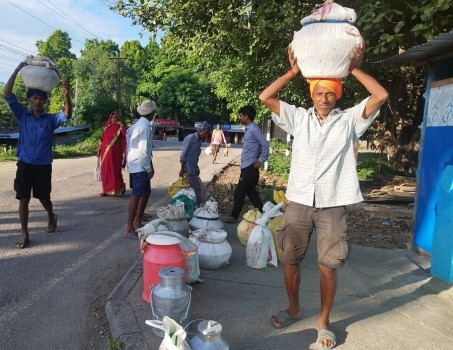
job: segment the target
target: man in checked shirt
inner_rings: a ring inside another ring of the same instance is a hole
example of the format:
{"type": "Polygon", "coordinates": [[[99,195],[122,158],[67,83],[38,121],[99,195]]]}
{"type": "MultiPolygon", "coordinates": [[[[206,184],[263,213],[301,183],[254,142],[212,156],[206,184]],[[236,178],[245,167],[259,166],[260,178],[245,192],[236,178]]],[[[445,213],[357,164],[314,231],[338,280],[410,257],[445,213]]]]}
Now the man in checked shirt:
{"type": "Polygon", "coordinates": [[[335,107],[337,99],[342,95],[341,79],[308,79],[314,107],[307,109],[288,104],[275,98],[277,94],[300,70],[290,46],[288,52],[291,70],[276,80],[261,93],[260,99],[272,112],[273,121],[283,129],[294,137],[291,167],[286,195],[288,202],[284,223],[277,233],[277,239],[282,252],[280,259],[285,265],[284,276],[290,306],[271,318],[274,327],[281,329],[301,319],[299,300],[300,271],[299,265],[305,255],[313,228],[316,228],[317,240],[318,262],[321,273],[320,287],[321,297],[321,308],[316,327],[318,331],[317,347],[321,349],[332,349],[336,344],[336,336],[329,328],[329,317],[336,290],[336,268],[342,267],[348,256],[348,243],[345,206],[362,201],[356,167],[356,162],[353,145],[366,130],[376,117],[382,104],[388,99],[388,93],[374,78],[359,69],[363,56],[363,49],[357,46],[351,59],[349,71],[367,90],[372,95],[355,106],[344,111],[335,107]]]}

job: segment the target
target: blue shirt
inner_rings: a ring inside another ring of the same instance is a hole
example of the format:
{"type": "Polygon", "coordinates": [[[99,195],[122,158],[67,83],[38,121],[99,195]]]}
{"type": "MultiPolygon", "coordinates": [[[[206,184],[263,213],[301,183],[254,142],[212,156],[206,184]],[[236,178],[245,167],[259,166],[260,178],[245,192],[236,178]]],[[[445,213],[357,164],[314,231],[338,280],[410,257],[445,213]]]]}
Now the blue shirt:
{"type": "Polygon", "coordinates": [[[241,164],[240,169],[245,168],[258,161],[264,162],[267,161],[269,152],[269,143],[266,139],[262,133],[260,128],[256,123],[252,122],[245,129],[244,137],[243,148],[241,156],[241,164]]]}
{"type": "Polygon", "coordinates": [[[184,171],[189,174],[194,175],[198,175],[198,163],[199,157],[201,153],[202,140],[200,140],[197,133],[193,133],[185,137],[183,143],[183,147],[182,152],[180,158],[181,161],[184,161],[184,171]]]}
{"type": "Polygon", "coordinates": [[[18,121],[20,129],[19,137],[16,154],[19,160],[34,165],[44,165],[52,163],[52,145],[54,130],[63,123],[69,120],[63,111],[57,114],[48,114],[43,111],[40,117],[36,118],[33,115],[31,110],[26,110],[18,101],[15,95],[11,94],[10,96],[5,98],[13,114],[18,121]]]}

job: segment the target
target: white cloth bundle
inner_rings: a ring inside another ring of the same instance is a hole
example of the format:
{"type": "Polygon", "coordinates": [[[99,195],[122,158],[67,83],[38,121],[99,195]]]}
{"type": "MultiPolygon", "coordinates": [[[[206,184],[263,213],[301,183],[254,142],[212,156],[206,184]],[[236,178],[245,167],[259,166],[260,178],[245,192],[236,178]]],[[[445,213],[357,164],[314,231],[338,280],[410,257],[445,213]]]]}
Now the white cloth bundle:
{"type": "Polygon", "coordinates": [[[267,225],[268,220],[285,204],[282,202],[262,214],[262,217],[255,220],[256,226],[252,231],[249,237],[246,248],[246,260],[247,266],[257,269],[263,269],[267,267],[267,264],[271,264],[277,267],[277,256],[271,232],[267,225]]]}
{"type": "Polygon", "coordinates": [[[25,62],[28,64],[21,69],[20,74],[25,86],[29,89],[36,89],[50,93],[58,84],[60,80],[60,75],[57,68],[56,63],[44,56],[37,56],[37,57],[29,59],[25,62]]]}
{"type": "Polygon", "coordinates": [[[172,228],[171,230],[180,234],[187,237],[189,233],[189,226],[186,214],[184,210],[184,203],[177,201],[174,205],[169,205],[166,207],[162,207],[157,209],[157,216],[166,220],[170,224],[172,228]]]}
{"type": "Polygon", "coordinates": [[[358,45],[363,46],[363,39],[358,29],[350,23],[355,23],[356,18],[356,14],[354,10],[337,4],[332,0],[328,0],[323,3],[318,10],[301,20],[302,29],[294,33],[294,37],[291,44],[302,74],[305,78],[345,78],[349,73],[350,60],[348,56],[353,56],[352,50],[358,45]]]}
{"type": "Polygon", "coordinates": [[[213,211],[210,207],[206,206],[201,208],[196,209],[194,213],[194,217],[189,221],[190,228],[193,230],[198,230],[203,228],[210,229],[221,229],[224,227],[224,223],[220,219],[220,217],[217,211],[213,211]]]}
{"type": "Polygon", "coordinates": [[[203,228],[195,231],[191,234],[189,239],[196,245],[198,249],[199,263],[201,268],[212,269],[216,269],[228,264],[232,253],[232,249],[231,246],[226,239],[227,235],[226,231],[219,229],[210,230],[210,229],[203,228]]]}

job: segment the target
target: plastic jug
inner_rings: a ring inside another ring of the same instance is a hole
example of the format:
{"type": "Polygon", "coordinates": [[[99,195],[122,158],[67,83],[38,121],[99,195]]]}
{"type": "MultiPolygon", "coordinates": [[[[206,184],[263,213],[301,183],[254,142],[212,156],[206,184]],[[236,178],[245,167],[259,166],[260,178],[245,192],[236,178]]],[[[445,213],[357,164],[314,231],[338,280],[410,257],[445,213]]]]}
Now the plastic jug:
{"type": "MultiPolygon", "coordinates": [[[[185,269],[185,257],[183,256],[183,252],[179,246],[180,241],[177,237],[172,237],[156,234],[155,235],[151,235],[146,238],[146,245],[141,248],[145,250],[143,258],[143,281],[144,285],[143,294],[143,298],[146,302],[150,303],[151,286],[156,286],[160,283],[159,270],[171,266],[185,269]]],[[[164,233],[168,231],[163,231],[164,233]]]]}

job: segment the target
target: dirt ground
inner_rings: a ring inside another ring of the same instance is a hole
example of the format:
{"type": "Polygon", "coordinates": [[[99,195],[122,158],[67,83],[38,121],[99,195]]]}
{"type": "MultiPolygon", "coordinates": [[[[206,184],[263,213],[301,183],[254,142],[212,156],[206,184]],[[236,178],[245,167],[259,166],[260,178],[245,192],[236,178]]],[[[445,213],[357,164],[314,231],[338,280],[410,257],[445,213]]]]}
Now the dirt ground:
{"type": "MultiPolygon", "coordinates": [[[[371,247],[391,249],[399,248],[405,250],[412,239],[411,229],[413,220],[413,201],[407,195],[403,198],[387,196],[385,201],[369,197],[371,193],[382,188],[387,188],[406,182],[413,183],[415,179],[409,178],[379,175],[375,180],[361,183],[361,190],[366,201],[347,207],[348,213],[347,221],[348,225],[348,232],[351,244],[371,247]]],[[[222,173],[215,177],[207,189],[207,198],[212,195],[219,203],[219,211],[223,214],[230,214],[233,204],[233,195],[235,186],[239,178],[240,171],[239,163],[235,162],[224,169],[222,173]]],[[[260,170],[260,186],[270,189],[285,190],[288,183],[278,177],[260,170]]],[[[254,207],[247,200],[241,215],[254,207]]]]}

